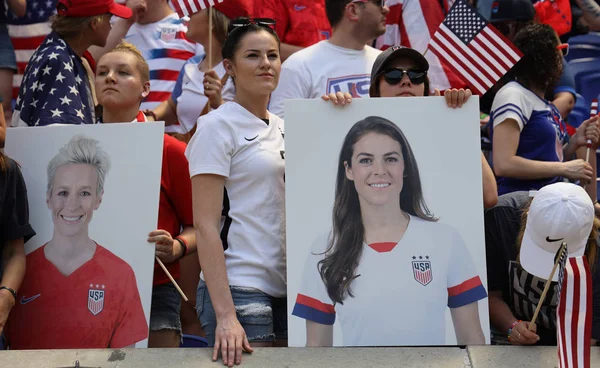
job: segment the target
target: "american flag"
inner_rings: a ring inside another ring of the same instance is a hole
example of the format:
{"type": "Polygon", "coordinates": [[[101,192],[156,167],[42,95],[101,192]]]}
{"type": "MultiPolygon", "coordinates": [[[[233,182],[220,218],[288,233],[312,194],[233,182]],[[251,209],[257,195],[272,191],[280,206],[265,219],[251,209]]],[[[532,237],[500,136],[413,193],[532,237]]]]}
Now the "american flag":
{"type": "Polygon", "coordinates": [[[592,318],[592,279],[588,263],[585,256],[568,258],[566,262],[557,311],[558,368],[576,367],[589,368],[590,363],[591,330],[592,318]]]}
{"type": "Polygon", "coordinates": [[[172,6],[181,18],[191,15],[199,11],[213,6],[217,3],[223,2],[225,0],[171,0],[172,6]]]}
{"type": "Polygon", "coordinates": [[[462,77],[475,93],[482,95],[490,88],[520,60],[523,55],[516,47],[463,0],[457,0],[451,8],[448,14],[429,43],[429,49],[433,52],[456,73],[462,77]]]}
{"type": "Polygon", "coordinates": [[[12,126],[38,126],[56,124],[90,124],[94,122],[93,105],[90,92],[87,73],[80,59],[56,33],[51,32],[34,53],[25,71],[12,119],[12,126]]]}
{"type": "Polygon", "coordinates": [[[27,0],[27,11],[25,17],[19,18],[9,11],[7,16],[8,22],[8,29],[15,51],[17,62],[17,71],[13,79],[13,99],[17,98],[24,71],[28,63],[36,48],[42,43],[44,39],[51,31],[48,21],[49,17],[55,13],[57,0],[27,0]]]}

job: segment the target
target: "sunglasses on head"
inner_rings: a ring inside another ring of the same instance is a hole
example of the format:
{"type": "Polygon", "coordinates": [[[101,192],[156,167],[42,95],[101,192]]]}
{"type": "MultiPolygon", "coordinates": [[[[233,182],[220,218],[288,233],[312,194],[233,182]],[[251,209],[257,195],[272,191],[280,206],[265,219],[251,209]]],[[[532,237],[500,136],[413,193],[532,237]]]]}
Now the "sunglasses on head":
{"type": "Polygon", "coordinates": [[[350,2],[353,3],[369,3],[369,2],[374,4],[377,6],[382,8],[384,5],[384,0],[354,0],[350,2]]]}
{"type": "Polygon", "coordinates": [[[237,29],[250,26],[251,25],[256,25],[262,27],[269,28],[273,30],[275,28],[276,20],[269,18],[239,18],[230,22],[228,29],[228,34],[237,29]]]}
{"type": "Polygon", "coordinates": [[[557,46],[556,45],[556,49],[561,51],[563,56],[565,56],[568,54],[569,48],[569,44],[567,43],[562,43],[557,46]]]}
{"type": "Polygon", "coordinates": [[[383,74],[384,79],[388,84],[393,85],[400,83],[405,73],[407,75],[412,84],[420,84],[424,83],[427,75],[427,71],[408,70],[404,70],[399,68],[396,68],[385,71],[383,74]]]}

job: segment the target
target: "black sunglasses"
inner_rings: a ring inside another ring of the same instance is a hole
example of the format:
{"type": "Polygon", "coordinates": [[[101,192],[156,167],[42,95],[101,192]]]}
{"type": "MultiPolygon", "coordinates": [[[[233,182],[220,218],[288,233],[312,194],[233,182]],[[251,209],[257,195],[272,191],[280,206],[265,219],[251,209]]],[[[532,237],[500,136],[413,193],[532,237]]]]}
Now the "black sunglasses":
{"type": "Polygon", "coordinates": [[[427,75],[427,71],[405,70],[399,68],[396,68],[385,71],[383,74],[384,79],[388,84],[393,85],[400,83],[405,73],[407,75],[412,84],[420,84],[424,83],[427,75]]]}
{"type": "Polygon", "coordinates": [[[268,18],[239,18],[230,22],[228,29],[228,34],[235,30],[239,28],[247,27],[254,24],[258,26],[268,28],[274,30],[276,22],[274,19],[268,18]]]}

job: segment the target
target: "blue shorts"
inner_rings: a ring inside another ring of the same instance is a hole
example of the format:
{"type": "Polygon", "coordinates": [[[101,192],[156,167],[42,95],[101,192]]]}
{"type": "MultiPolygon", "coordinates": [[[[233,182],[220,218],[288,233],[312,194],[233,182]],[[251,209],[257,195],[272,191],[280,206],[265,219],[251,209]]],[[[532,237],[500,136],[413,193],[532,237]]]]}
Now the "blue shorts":
{"type": "Polygon", "coordinates": [[[11,69],[15,71],[17,70],[17,66],[15,53],[10,37],[9,37],[7,25],[0,23],[0,69],[11,69]]]}
{"type": "Polygon", "coordinates": [[[169,330],[176,330],[181,336],[181,322],[180,317],[181,299],[180,295],[172,283],[153,286],[150,321],[150,331],[169,330]]]}
{"type": "MultiPolygon", "coordinates": [[[[248,339],[251,342],[274,342],[280,339],[287,339],[287,300],[285,297],[281,298],[274,298],[256,289],[244,287],[229,286],[236,311],[237,318],[244,329],[248,339]]],[[[203,280],[200,280],[198,287],[196,303],[197,314],[203,329],[206,334],[206,338],[209,346],[214,346],[216,325],[216,316],[206,284],[203,280]]]]}

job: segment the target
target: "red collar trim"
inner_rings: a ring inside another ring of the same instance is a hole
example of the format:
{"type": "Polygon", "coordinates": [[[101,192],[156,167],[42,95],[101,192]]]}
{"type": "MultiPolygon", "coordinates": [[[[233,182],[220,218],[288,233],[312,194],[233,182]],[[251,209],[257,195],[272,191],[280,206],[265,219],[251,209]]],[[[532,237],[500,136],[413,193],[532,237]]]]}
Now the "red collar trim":
{"type": "Polygon", "coordinates": [[[145,115],[142,111],[139,111],[138,116],[137,114],[136,121],[139,122],[148,122],[148,121],[145,115]]]}
{"type": "Polygon", "coordinates": [[[374,250],[379,253],[389,252],[395,248],[395,246],[399,243],[395,242],[378,242],[380,243],[376,243],[368,244],[368,246],[374,250]]]}

